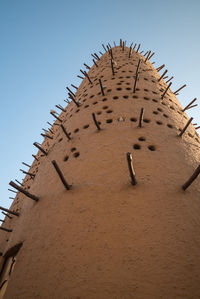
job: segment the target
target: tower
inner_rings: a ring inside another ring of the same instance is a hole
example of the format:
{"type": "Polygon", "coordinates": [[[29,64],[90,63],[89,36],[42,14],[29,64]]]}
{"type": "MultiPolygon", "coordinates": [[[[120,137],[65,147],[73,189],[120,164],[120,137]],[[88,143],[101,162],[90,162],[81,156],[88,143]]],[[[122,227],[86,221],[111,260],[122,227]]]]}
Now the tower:
{"type": "Polygon", "coordinates": [[[198,176],[199,150],[200,138],[186,113],[176,97],[177,91],[173,93],[169,79],[165,81],[166,70],[160,75],[161,66],[156,69],[149,61],[153,55],[152,51],[139,52],[140,46],[127,48],[122,40],[119,45],[112,48],[109,44],[100,55],[93,53],[93,67],[86,65],[87,72],[82,70],[80,87],[68,87],[70,102],[67,107],[57,106],[61,113],[50,111],[56,122],[44,136],[43,144],[33,143],[38,148],[38,152],[21,186],[12,182],[10,184],[17,192],[13,203],[8,211],[0,233],[1,269],[1,296],[5,293],[4,298],[160,298],[198,298],[200,294],[199,279],[200,258],[199,251],[200,244],[199,223],[200,205],[199,200],[200,188],[196,180],[189,187],[186,183],[191,175],[198,176]]]}

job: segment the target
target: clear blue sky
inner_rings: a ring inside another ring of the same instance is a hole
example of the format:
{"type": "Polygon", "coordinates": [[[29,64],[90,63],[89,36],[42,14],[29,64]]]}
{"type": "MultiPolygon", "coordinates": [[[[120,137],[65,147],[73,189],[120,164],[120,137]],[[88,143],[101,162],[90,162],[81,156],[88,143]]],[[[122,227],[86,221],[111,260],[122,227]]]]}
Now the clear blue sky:
{"type": "MultiPolygon", "coordinates": [[[[76,77],[84,62],[91,65],[92,61],[90,54],[95,51],[102,51],[101,44],[115,41],[119,42],[120,37],[127,41],[129,45],[132,41],[141,44],[143,49],[155,51],[154,59],[157,66],[164,63],[170,74],[174,76],[173,85],[174,90],[186,82],[187,86],[178,97],[183,106],[195,97],[199,99],[200,91],[199,85],[200,57],[200,0],[194,0],[148,0],[137,1],[131,0],[103,0],[99,1],[93,0],[70,1],[66,0],[0,0],[0,96],[1,102],[0,125],[0,163],[1,167],[0,192],[0,206],[10,207],[11,201],[8,197],[13,195],[7,190],[9,181],[15,179],[22,180],[23,176],[19,170],[22,166],[21,161],[32,163],[32,154],[37,152],[33,145],[34,141],[42,142],[41,129],[47,127],[46,121],[53,121],[49,111],[57,104],[65,105],[63,101],[66,96],[65,86],[72,84],[79,85],[80,80],[76,77]]],[[[190,115],[195,117],[195,122],[200,123],[199,107],[191,110],[190,115]]]]}

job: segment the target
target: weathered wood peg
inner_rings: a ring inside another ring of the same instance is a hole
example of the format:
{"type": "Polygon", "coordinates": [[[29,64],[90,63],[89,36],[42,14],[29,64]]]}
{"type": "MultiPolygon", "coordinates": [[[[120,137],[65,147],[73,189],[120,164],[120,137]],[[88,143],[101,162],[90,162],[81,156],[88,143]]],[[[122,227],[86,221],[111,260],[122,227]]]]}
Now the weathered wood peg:
{"type": "Polygon", "coordinates": [[[178,136],[181,137],[188,127],[192,121],[193,119],[193,117],[191,117],[186,124],[184,128],[183,128],[178,136]]]}
{"type": "Polygon", "coordinates": [[[108,44],[110,48],[111,50],[112,48],[110,44],[109,42],[108,44]]]}
{"type": "Polygon", "coordinates": [[[52,163],[55,169],[58,174],[60,179],[67,190],[70,190],[71,186],[67,183],[60,169],[55,160],[52,160],[52,163]]]}
{"type": "Polygon", "coordinates": [[[125,45],[123,40],[122,47],[122,51],[124,51],[124,47],[125,45]]]}
{"type": "MultiPolygon", "coordinates": [[[[90,67],[88,65],[84,63],[84,66],[88,69],[90,70],[90,67]]],[[[77,87],[77,89],[78,89],[78,88],[77,87]]]]}
{"type": "Polygon", "coordinates": [[[102,46],[104,49],[106,53],[107,51],[105,47],[103,43],[102,46]]]}
{"type": "Polygon", "coordinates": [[[174,77],[173,76],[169,78],[166,82],[167,83],[173,79],[174,77]]]}
{"type": "Polygon", "coordinates": [[[129,52],[129,59],[131,57],[132,49],[132,47],[130,45],[129,52]]]}
{"type": "Polygon", "coordinates": [[[7,190],[10,191],[14,193],[19,193],[17,191],[10,189],[7,190]]]}
{"type": "Polygon", "coordinates": [[[192,175],[188,180],[189,181],[187,181],[182,185],[182,189],[185,191],[192,183],[198,176],[200,172],[200,164],[196,169],[192,175]]]}
{"type": "Polygon", "coordinates": [[[78,78],[83,79],[85,78],[79,75],[77,75],[78,78]]]}
{"type": "Polygon", "coordinates": [[[149,56],[148,60],[150,60],[155,54],[155,52],[154,52],[149,56]]]}
{"type": "MultiPolygon", "coordinates": [[[[14,200],[15,198],[14,197],[10,197],[8,198],[14,200]]],[[[18,182],[17,179],[16,181],[18,182]]]]}
{"type": "Polygon", "coordinates": [[[41,133],[41,136],[45,138],[53,139],[53,137],[52,137],[47,134],[45,134],[41,133]]]}
{"type": "Polygon", "coordinates": [[[195,130],[200,129],[200,126],[194,128],[197,129],[195,130]]]}
{"type": "Polygon", "coordinates": [[[135,42],[133,49],[134,50],[135,49],[137,44],[135,42]]]}
{"type": "Polygon", "coordinates": [[[172,82],[170,82],[163,94],[162,93],[161,99],[164,99],[164,97],[168,90],[172,84],[172,82]]]}
{"type": "Polygon", "coordinates": [[[15,216],[19,216],[19,213],[17,212],[15,212],[11,210],[4,208],[0,206],[0,210],[1,210],[10,214],[14,215],[15,216]]]}
{"type": "Polygon", "coordinates": [[[86,77],[87,77],[88,80],[91,85],[92,85],[92,82],[88,74],[86,73],[88,72],[84,72],[86,77]]]}
{"type": "Polygon", "coordinates": [[[68,139],[69,140],[71,140],[71,138],[69,134],[67,132],[63,125],[62,124],[60,125],[64,133],[68,139]]]}
{"type": "Polygon", "coordinates": [[[43,154],[47,156],[48,153],[36,142],[34,142],[33,145],[39,149],[43,154]]]}
{"type": "Polygon", "coordinates": [[[137,49],[136,52],[137,54],[140,48],[141,44],[139,44],[137,49]]]}
{"type": "Polygon", "coordinates": [[[145,60],[145,62],[148,60],[151,53],[151,51],[149,51],[145,60]]]}
{"type": "Polygon", "coordinates": [[[143,50],[139,53],[141,54],[145,51],[143,50]]]}
{"type": "Polygon", "coordinates": [[[55,107],[56,107],[62,111],[65,112],[67,111],[60,105],[55,105],[55,107]]]}
{"type": "Polygon", "coordinates": [[[169,70],[165,70],[164,72],[158,80],[158,82],[163,78],[168,71],[169,70]]]}
{"type": "Polygon", "coordinates": [[[62,122],[62,120],[54,113],[56,112],[50,111],[50,114],[55,117],[58,121],[62,122]]]}
{"type": "Polygon", "coordinates": [[[163,67],[164,69],[165,65],[165,64],[164,64],[159,67],[155,69],[159,72],[163,67]]]}
{"type": "Polygon", "coordinates": [[[78,87],[73,84],[70,85],[77,90],[78,90],[78,87]]]}
{"type": "Polygon", "coordinates": [[[99,82],[102,95],[105,96],[103,87],[101,79],[99,79],[99,82]]]}
{"type": "Polygon", "coordinates": [[[135,172],[133,166],[132,159],[133,161],[132,154],[128,152],[126,155],[128,164],[129,171],[131,179],[131,181],[132,185],[136,185],[137,184],[135,172]]]}
{"type": "Polygon", "coordinates": [[[194,98],[182,111],[183,112],[187,110],[197,99],[198,98],[194,98]]]}
{"type": "Polygon", "coordinates": [[[185,87],[186,87],[186,84],[184,84],[184,85],[179,88],[179,89],[174,92],[175,95],[181,90],[185,87]]]}
{"type": "Polygon", "coordinates": [[[168,76],[164,76],[166,77],[163,77],[163,80],[167,78],[168,78],[168,76]]]}
{"type": "Polygon", "coordinates": [[[100,60],[100,57],[96,54],[98,53],[94,53],[94,56],[98,59],[96,60],[100,60]]]}
{"type": "Polygon", "coordinates": [[[8,232],[12,232],[12,229],[8,229],[0,226],[0,230],[2,230],[8,232]]]}
{"type": "Polygon", "coordinates": [[[199,105],[197,104],[193,105],[192,105],[187,108],[187,110],[188,110],[197,106],[199,105]]]}
{"type": "Polygon", "coordinates": [[[95,60],[93,58],[93,63],[94,63],[97,68],[98,66],[95,60]]]}
{"type": "Polygon", "coordinates": [[[52,124],[49,122],[46,123],[49,124],[52,128],[52,124]]]}
{"type": "Polygon", "coordinates": [[[37,161],[39,161],[37,157],[35,156],[37,155],[32,154],[33,158],[37,161]]]}
{"type": "Polygon", "coordinates": [[[70,98],[71,100],[72,98],[72,101],[77,105],[75,106],[80,107],[80,103],[76,100],[72,94],[68,93],[68,94],[70,98]]]}
{"type": "Polygon", "coordinates": [[[22,169],[20,169],[21,172],[30,176],[31,177],[35,177],[35,174],[28,172],[27,172],[22,169]]]}
{"type": "Polygon", "coordinates": [[[14,188],[18,190],[18,191],[22,193],[28,197],[36,201],[40,200],[39,199],[38,197],[32,194],[31,194],[25,190],[21,187],[16,184],[12,181],[10,181],[9,185],[10,185],[14,188]]]}
{"type": "Polygon", "coordinates": [[[22,164],[30,168],[31,166],[28,164],[24,162],[22,162],[22,164]]]}
{"type": "Polygon", "coordinates": [[[71,90],[70,88],[66,87],[66,88],[69,92],[70,93],[75,97],[75,95],[71,90]]]}
{"type": "Polygon", "coordinates": [[[5,221],[0,219],[0,222],[4,223],[5,221]]]}
{"type": "Polygon", "coordinates": [[[13,219],[11,218],[13,217],[8,214],[2,211],[2,214],[10,219],[13,219]]]}
{"type": "Polygon", "coordinates": [[[142,124],[144,112],[144,108],[141,108],[140,114],[138,127],[142,127],[142,124]]]}
{"type": "Polygon", "coordinates": [[[102,55],[104,54],[100,51],[99,50],[100,55],[102,55]]]}
{"type": "Polygon", "coordinates": [[[111,58],[110,62],[111,60],[111,66],[113,77],[115,74],[114,69],[113,60],[111,58]]]}
{"type": "Polygon", "coordinates": [[[116,48],[116,45],[115,40],[113,43],[116,48]]]}
{"type": "Polygon", "coordinates": [[[149,50],[148,52],[147,50],[143,56],[144,57],[148,54],[149,50]]]}
{"type": "Polygon", "coordinates": [[[93,57],[93,58],[98,60],[96,56],[93,54],[90,55],[93,57]]]}
{"type": "Polygon", "coordinates": [[[95,113],[92,113],[93,120],[98,130],[101,130],[99,123],[96,118],[96,117],[95,113]]]}

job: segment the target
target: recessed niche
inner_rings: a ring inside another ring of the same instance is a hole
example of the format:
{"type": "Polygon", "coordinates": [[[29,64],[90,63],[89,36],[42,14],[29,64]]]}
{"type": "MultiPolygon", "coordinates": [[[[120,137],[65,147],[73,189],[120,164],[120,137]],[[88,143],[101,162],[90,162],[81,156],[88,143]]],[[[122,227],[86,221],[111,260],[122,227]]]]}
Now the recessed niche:
{"type": "Polygon", "coordinates": [[[138,140],[141,141],[145,141],[147,139],[144,137],[139,137],[138,140]]]}
{"type": "Polygon", "coordinates": [[[88,108],[89,106],[90,105],[86,105],[85,107],[84,105],[84,108],[88,108]]]}
{"type": "Polygon", "coordinates": [[[122,88],[117,88],[118,91],[122,90],[122,88]]]}
{"type": "Polygon", "coordinates": [[[138,144],[134,144],[133,147],[133,149],[137,150],[141,149],[141,146],[138,144]]]}
{"type": "Polygon", "coordinates": [[[150,98],[146,97],[144,97],[144,100],[150,100],[150,98]]]}
{"type": "Polygon", "coordinates": [[[152,111],[154,112],[152,113],[157,115],[158,113],[158,111],[152,111]]]}
{"type": "Polygon", "coordinates": [[[154,99],[151,100],[154,102],[158,102],[158,100],[154,99]]]}
{"type": "Polygon", "coordinates": [[[114,96],[113,99],[116,100],[120,98],[118,96],[114,96]]]}
{"type": "Polygon", "coordinates": [[[124,95],[123,98],[127,99],[128,97],[128,95],[124,95]]]}
{"type": "Polygon", "coordinates": [[[86,125],[85,126],[84,124],[83,129],[87,129],[89,126],[89,124],[86,125]]]}
{"type": "Polygon", "coordinates": [[[143,122],[148,123],[150,123],[150,119],[148,119],[144,118],[143,121],[143,122]]]}
{"type": "Polygon", "coordinates": [[[155,151],[156,150],[154,145],[149,145],[148,148],[150,151],[155,151]]]}
{"type": "Polygon", "coordinates": [[[78,128],[74,130],[74,133],[76,133],[80,130],[78,128]]]}
{"type": "Polygon", "coordinates": [[[130,121],[135,122],[137,121],[137,118],[133,117],[132,118],[131,116],[130,121]]]}
{"type": "Polygon", "coordinates": [[[170,128],[172,128],[174,127],[170,124],[168,124],[166,125],[170,128]]]}
{"type": "Polygon", "coordinates": [[[66,155],[63,160],[66,161],[70,158],[68,157],[70,156],[66,155]]]}
{"type": "Polygon", "coordinates": [[[98,110],[97,115],[101,115],[102,113],[103,112],[99,111],[98,110]]]}
{"type": "Polygon", "coordinates": [[[103,102],[107,101],[107,98],[103,98],[102,100],[103,102]]]}
{"type": "Polygon", "coordinates": [[[163,114],[164,117],[167,118],[168,118],[168,115],[167,114],[163,114]]]}
{"type": "Polygon", "coordinates": [[[111,119],[107,119],[106,122],[108,123],[112,123],[114,121],[111,119]]]}
{"type": "Polygon", "coordinates": [[[112,113],[114,111],[110,110],[105,111],[108,113],[112,113]]]}
{"type": "Polygon", "coordinates": [[[159,125],[162,125],[162,122],[161,121],[157,121],[155,122],[159,125]]]}
{"type": "Polygon", "coordinates": [[[72,155],[76,158],[79,157],[80,153],[78,152],[76,152],[72,155]]]}
{"type": "Polygon", "coordinates": [[[76,148],[74,146],[72,149],[71,147],[71,152],[77,151],[76,150],[76,148]]]}

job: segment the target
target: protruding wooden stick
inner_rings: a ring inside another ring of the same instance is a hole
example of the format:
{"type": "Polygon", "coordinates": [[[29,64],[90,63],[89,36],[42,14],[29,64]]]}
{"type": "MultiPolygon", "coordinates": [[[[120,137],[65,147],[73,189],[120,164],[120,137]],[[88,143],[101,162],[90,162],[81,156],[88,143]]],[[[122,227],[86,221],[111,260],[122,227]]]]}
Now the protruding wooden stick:
{"type": "Polygon", "coordinates": [[[166,82],[167,83],[173,79],[174,77],[173,76],[169,78],[166,82]]]}
{"type": "Polygon", "coordinates": [[[37,157],[35,156],[37,155],[32,154],[33,158],[37,161],[39,161],[37,157]]]}
{"type": "Polygon", "coordinates": [[[49,131],[43,128],[42,129],[45,133],[49,133],[49,131]]]}
{"type": "Polygon", "coordinates": [[[122,47],[122,51],[124,51],[124,42],[123,40],[122,47]]]}
{"type": "Polygon", "coordinates": [[[111,61],[111,65],[113,77],[115,75],[113,63],[112,59],[109,61],[111,61]]]}
{"type": "Polygon", "coordinates": [[[99,60],[100,60],[100,57],[96,54],[98,53],[94,53],[95,57],[99,60]]]}
{"type": "Polygon", "coordinates": [[[67,183],[62,173],[55,160],[53,160],[52,163],[60,178],[63,184],[67,190],[70,190],[71,186],[67,183]]]}
{"type": "Polygon", "coordinates": [[[28,164],[24,162],[22,162],[22,164],[30,168],[31,166],[28,164]]]}
{"type": "Polygon", "coordinates": [[[135,42],[133,49],[134,50],[137,44],[135,42]]]}
{"type": "Polygon", "coordinates": [[[10,191],[14,193],[19,193],[17,191],[10,189],[7,190],[10,191]]]}
{"type": "MultiPolygon", "coordinates": [[[[14,200],[16,198],[12,197],[10,197],[8,198],[14,200]]],[[[17,179],[16,181],[18,182],[17,179]]],[[[22,184],[21,183],[21,185],[22,185],[22,184]]]]}
{"type": "Polygon", "coordinates": [[[93,58],[93,63],[94,63],[97,68],[98,66],[95,60],[93,58]]]}
{"type": "Polygon", "coordinates": [[[136,85],[138,78],[138,76],[139,68],[141,60],[139,59],[136,71],[135,80],[133,90],[134,94],[136,91],[136,85]]]}
{"type": "Polygon", "coordinates": [[[99,82],[102,95],[105,96],[103,87],[101,79],[99,79],[99,82]]]}
{"type": "Polygon", "coordinates": [[[140,48],[141,44],[139,44],[137,49],[136,52],[137,54],[140,48]]]}
{"type": "Polygon", "coordinates": [[[46,123],[49,124],[52,128],[52,124],[49,122],[46,123]]]}
{"type": "Polygon", "coordinates": [[[41,133],[41,137],[42,135],[44,138],[48,137],[46,138],[52,139],[54,138],[46,134],[41,133]]]}
{"type": "Polygon", "coordinates": [[[35,177],[35,174],[28,172],[27,172],[22,169],[20,169],[21,172],[28,175],[32,177],[35,177]]]}
{"type": "Polygon", "coordinates": [[[155,69],[159,72],[163,67],[164,69],[165,65],[165,64],[164,64],[159,67],[155,69]]]}
{"type": "Polygon", "coordinates": [[[70,98],[75,104],[77,107],[80,107],[80,105],[78,101],[76,101],[76,100],[72,94],[68,93],[68,94],[70,98]]]}
{"type": "Polygon", "coordinates": [[[60,105],[55,105],[55,107],[56,107],[62,111],[65,112],[67,111],[60,105]]]}
{"type": "Polygon", "coordinates": [[[130,45],[129,52],[129,59],[131,57],[132,49],[132,47],[130,45]]]}
{"type": "Polygon", "coordinates": [[[28,197],[36,201],[40,200],[39,199],[39,198],[32,194],[31,194],[16,184],[12,181],[10,181],[9,185],[10,185],[14,188],[18,190],[18,191],[22,193],[28,197]]]}
{"type": "MultiPolygon", "coordinates": [[[[86,64],[84,62],[84,66],[88,69],[90,69],[90,67],[86,64]]],[[[77,87],[77,89],[78,89],[78,88],[77,87]]]]}
{"type": "Polygon", "coordinates": [[[0,226],[0,229],[7,232],[12,232],[12,229],[8,229],[0,226]]]}
{"type": "Polygon", "coordinates": [[[107,51],[105,47],[103,43],[102,46],[104,49],[106,53],[107,51]]]}
{"type": "Polygon", "coordinates": [[[0,222],[4,223],[5,221],[0,219],[0,222]]]}
{"type": "Polygon", "coordinates": [[[168,76],[164,76],[166,77],[163,77],[163,80],[167,78],[168,78],[168,76]]]}
{"type": "Polygon", "coordinates": [[[96,121],[96,117],[95,113],[92,113],[93,120],[98,130],[101,130],[100,126],[97,120],[96,121]]]}
{"type": "Polygon", "coordinates": [[[68,104],[70,104],[70,101],[68,99],[64,99],[64,101],[68,104]]]}
{"type": "Polygon", "coordinates": [[[36,142],[34,142],[33,145],[38,148],[41,152],[47,156],[48,153],[36,142]]]}
{"type": "Polygon", "coordinates": [[[163,100],[165,95],[172,84],[172,83],[171,81],[162,95],[161,98],[163,100]]]}
{"type": "Polygon", "coordinates": [[[198,98],[194,98],[182,111],[183,112],[187,110],[197,99],[198,98]]]}
{"type": "Polygon", "coordinates": [[[17,216],[19,216],[19,213],[17,212],[12,211],[8,209],[4,208],[0,206],[0,210],[1,210],[10,214],[17,216]]]}
{"type": "Polygon", "coordinates": [[[116,48],[116,45],[115,40],[113,43],[116,48]]]}
{"type": "Polygon", "coordinates": [[[97,57],[96,58],[94,54],[91,54],[91,55],[93,58],[98,60],[97,57]]]}
{"type": "Polygon", "coordinates": [[[139,53],[142,54],[144,51],[143,50],[139,53]]]}
{"type": "Polygon", "coordinates": [[[60,119],[60,118],[56,116],[54,112],[51,111],[50,114],[55,117],[55,118],[61,122],[63,121],[60,119]]]}
{"type": "Polygon", "coordinates": [[[8,214],[2,211],[2,214],[9,218],[10,219],[12,219],[12,217],[8,214]]]}
{"type": "Polygon", "coordinates": [[[60,125],[64,133],[68,139],[69,140],[71,140],[71,138],[69,134],[67,132],[63,125],[62,124],[60,125]]]}
{"type": "Polygon", "coordinates": [[[168,71],[169,70],[165,70],[164,72],[158,80],[158,82],[163,78],[168,71]]]}
{"type": "Polygon", "coordinates": [[[178,136],[181,137],[188,127],[192,121],[193,119],[193,117],[191,117],[188,121],[185,126],[182,130],[178,136]]]}
{"type": "Polygon", "coordinates": [[[131,179],[131,181],[132,185],[136,185],[137,183],[135,175],[135,172],[133,166],[132,159],[133,161],[132,154],[128,152],[126,155],[127,157],[128,166],[131,179]]]}
{"type": "Polygon", "coordinates": [[[151,51],[149,51],[145,60],[145,62],[148,60],[151,53],[151,51]]]}
{"type": "Polygon", "coordinates": [[[186,109],[188,110],[197,106],[199,105],[197,104],[190,106],[186,109]]]}
{"type": "Polygon", "coordinates": [[[92,85],[92,81],[90,79],[89,74],[88,76],[87,72],[84,72],[86,77],[87,77],[88,80],[91,85],[92,85]]]}
{"type": "Polygon", "coordinates": [[[67,86],[66,88],[75,98],[75,94],[71,91],[71,88],[70,90],[67,86]]]}
{"type": "Polygon", "coordinates": [[[142,124],[144,112],[144,108],[141,108],[140,114],[138,127],[142,127],[142,124]]]}
{"type": "Polygon", "coordinates": [[[103,57],[103,54],[100,50],[99,52],[101,56],[102,55],[103,57]]]}
{"type": "Polygon", "coordinates": [[[113,55],[112,50],[111,48],[109,51],[111,58],[112,59],[113,59],[113,55]]]}
{"type": "Polygon", "coordinates": [[[200,126],[194,128],[196,129],[196,130],[200,128],[200,126]]]}
{"type": "Polygon", "coordinates": [[[77,90],[78,90],[78,87],[72,84],[70,85],[77,90]]]}
{"type": "Polygon", "coordinates": [[[122,39],[120,39],[120,47],[122,47],[122,39]]]}
{"type": "Polygon", "coordinates": [[[109,42],[108,44],[111,50],[111,48],[112,48],[109,42]]]}
{"type": "Polygon", "coordinates": [[[79,75],[77,75],[78,78],[83,79],[85,78],[79,75]]]}
{"type": "Polygon", "coordinates": [[[155,52],[154,52],[149,56],[148,60],[150,60],[155,54],[155,52]]]}
{"type": "Polygon", "coordinates": [[[51,132],[50,133],[54,134],[54,132],[49,128],[48,127],[49,132],[47,133],[51,132]]]}
{"type": "Polygon", "coordinates": [[[192,175],[188,180],[189,181],[187,181],[182,185],[182,189],[185,191],[192,183],[198,176],[200,172],[200,164],[196,169],[192,175]]]}
{"type": "Polygon", "coordinates": [[[142,56],[145,57],[148,53],[150,51],[145,51],[147,52],[142,56]]]}
{"type": "Polygon", "coordinates": [[[187,86],[186,85],[185,83],[184,85],[179,88],[179,89],[174,92],[175,95],[182,89],[187,86]]]}

